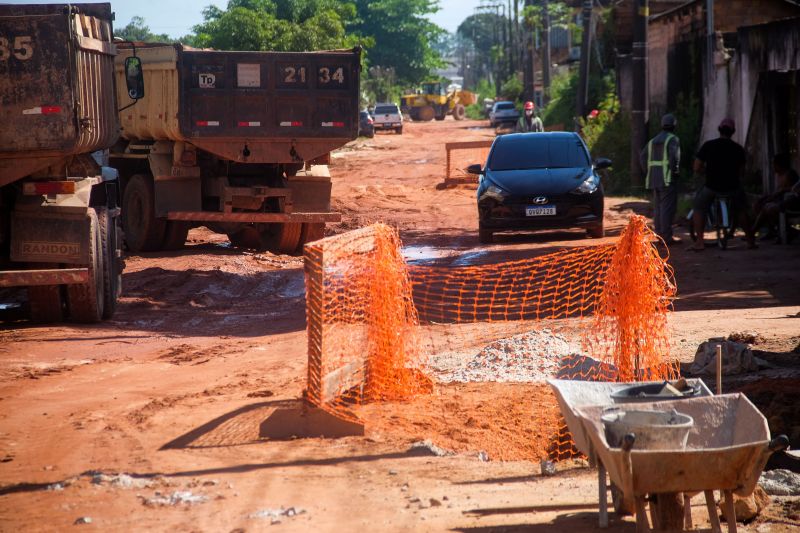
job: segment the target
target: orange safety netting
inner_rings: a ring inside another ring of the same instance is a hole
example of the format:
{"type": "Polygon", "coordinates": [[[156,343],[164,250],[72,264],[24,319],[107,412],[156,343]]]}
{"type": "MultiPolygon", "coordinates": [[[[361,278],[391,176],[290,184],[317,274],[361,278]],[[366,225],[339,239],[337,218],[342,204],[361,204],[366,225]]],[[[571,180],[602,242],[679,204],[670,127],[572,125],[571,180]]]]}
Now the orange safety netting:
{"type": "MultiPolygon", "coordinates": [[[[566,324],[579,335],[583,356],[563,359],[560,377],[587,380],[669,379],[677,376],[677,365],[670,360],[666,318],[675,292],[671,270],[654,245],[655,238],[642,217],[634,216],[616,243],[573,248],[538,257],[492,264],[463,266],[405,265],[397,232],[382,223],[311,243],[305,250],[309,357],[307,398],[310,403],[347,418],[358,419],[358,406],[368,402],[410,400],[432,391],[435,379],[427,364],[430,357],[447,350],[440,339],[422,343],[427,324],[459,324],[483,322],[533,321],[550,329],[566,324]]],[[[557,409],[533,407],[535,426],[548,436],[542,445],[541,456],[560,460],[577,454],[557,409]]],[[[539,398],[526,399],[533,406],[552,405],[555,399],[546,389],[539,398]]]]}

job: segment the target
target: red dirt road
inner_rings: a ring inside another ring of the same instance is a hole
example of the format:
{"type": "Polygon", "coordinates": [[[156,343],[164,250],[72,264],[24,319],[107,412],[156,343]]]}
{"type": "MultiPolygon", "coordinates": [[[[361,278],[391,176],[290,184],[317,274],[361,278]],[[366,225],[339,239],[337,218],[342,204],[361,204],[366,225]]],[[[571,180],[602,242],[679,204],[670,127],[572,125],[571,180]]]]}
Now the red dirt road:
{"type": "MultiPolygon", "coordinates": [[[[228,247],[226,238],[201,228],[191,232],[184,251],[127,257],[123,297],[114,320],[98,325],[36,326],[19,320],[0,323],[0,531],[68,529],[81,516],[92,522],[78,527],[106,530],[248,531],[273,530],[300,531],[593,531],[596,527],[596,473],[578,463],[562,464],[556,477],[541,477],[530,442],[535,406],[529,385],[478,384],[438,386],[432,398],[415,400],[411,405],[374,406],[366,437],[270,441],[262,437],[276,408],[295,406],[305,384],[304,289],[301,258],[239,252],[228,247]],[[405,453],[411,442],[425,439],[459,453],[446,457],[412,457],[405,453]],[[268,512],[282,507],[305,511],[273,525],[268,512]],[[158,496],[180,500],[200,496],[204,501],[159,505],[158,496]],[[94,476],[96,472],[134,476],[115,481],[94,476]],[[489,462],[479,460],[478,451],[488,452],[489,462]]],[[[334,204],[345,220],[328,231],[340,232],[380,220],[398,227],[412,259],[488,263],[541,255],[561,248],[594,244],[580,231],[504,236],[491,246],[478,245],[474,191],[467,187],[440,190],[447,141],[492,138],[479,122],[407,124],[403,136],[388,134],[353,142],[333,158],[334,204]]],[[[676,356],[690,361],[698,342],[740,330],[756,330],[767,339],[760,349],[789,354],[800,341],[800,286],[797,269],[800,247],[764,245],[750,252],[738,241],[726,253],[710,248],[698,255],[678,248],[671,253],[680,295],[671,321],[676,356]]],[[[425,328],[426,342],[440,350],[477,351],[493,340],[533,328],[529,322],[499,324],[430,325],[425,328]]],[[[648,204],[637,199],[608,199],[605,243],[615,239],[631,212],[646,213],[648,204]]],[[[784,519],[745,526],[743,531],[790,531],[794,523],[784,519]]],[[[633,521],[612,519],[611,531],[634,531],[633,521]]],[[[699,498],[693,508],[696,524],[709,524],[699,498]]]]}

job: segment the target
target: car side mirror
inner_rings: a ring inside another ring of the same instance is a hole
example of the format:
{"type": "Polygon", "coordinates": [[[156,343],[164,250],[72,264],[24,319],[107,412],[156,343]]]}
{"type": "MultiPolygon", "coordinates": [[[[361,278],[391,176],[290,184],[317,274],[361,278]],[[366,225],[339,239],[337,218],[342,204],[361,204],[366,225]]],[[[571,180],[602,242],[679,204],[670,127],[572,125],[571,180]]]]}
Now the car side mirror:
{"type": "Polygon", "coordinates": [[[128,94],[131,99],[136,100],[143,98],[145,93],[142,64],[140,57],[133,56],[125,59],[124,67],[125,69],[125,76],[128,94]]]}
{"type": "Polygon", "coordinates": [[[466,168],[466,172],[470,174],[480,175],[484,173],[484,172],[480,164],[471,164],[466,168]]]}
{"type": "Polygon", "coordinates": [[[610,159],[606,158],[599,158],[594,161],[594,165],[595,169],[599,170],[608,168],[612,167],[612,162],[610,159]]]}

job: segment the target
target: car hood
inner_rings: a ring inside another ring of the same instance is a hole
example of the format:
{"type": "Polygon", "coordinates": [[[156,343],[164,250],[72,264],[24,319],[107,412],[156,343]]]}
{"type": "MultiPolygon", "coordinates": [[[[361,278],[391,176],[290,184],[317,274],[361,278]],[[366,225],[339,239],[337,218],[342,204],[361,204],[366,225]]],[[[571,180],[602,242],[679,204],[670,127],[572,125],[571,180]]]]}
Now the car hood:
{"type": "Polygon", "coordinates": [[[514,170],[494,171],[490,170],[486,172],[486,177],[498,186],[513,195],[556,195],[565,194],[575,189],[584,180],[591,175],[591,167],[572,167],[570,168],[536,169],[514,170]]]}

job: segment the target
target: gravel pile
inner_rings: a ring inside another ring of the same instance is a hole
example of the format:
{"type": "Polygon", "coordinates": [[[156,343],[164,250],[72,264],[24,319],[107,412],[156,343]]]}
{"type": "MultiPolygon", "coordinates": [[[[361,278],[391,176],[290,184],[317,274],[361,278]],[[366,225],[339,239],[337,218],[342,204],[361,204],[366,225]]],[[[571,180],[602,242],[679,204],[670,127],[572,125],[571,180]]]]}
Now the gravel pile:
{"type": "Polygon", "coordinates": [[[428,363],[429,371],[441,382],[511,382],[524,383],[541,381],[558,376],[564,358],[568,356],[578,357],[579,347],[570,342],[566,338],[547,329],[535,330],[493,342],[472,357],[461,353],[444,353],[431,356],[428,363]]]}

